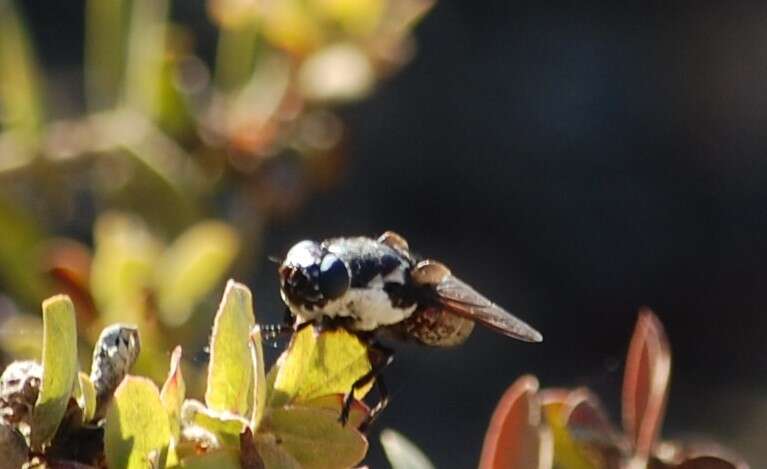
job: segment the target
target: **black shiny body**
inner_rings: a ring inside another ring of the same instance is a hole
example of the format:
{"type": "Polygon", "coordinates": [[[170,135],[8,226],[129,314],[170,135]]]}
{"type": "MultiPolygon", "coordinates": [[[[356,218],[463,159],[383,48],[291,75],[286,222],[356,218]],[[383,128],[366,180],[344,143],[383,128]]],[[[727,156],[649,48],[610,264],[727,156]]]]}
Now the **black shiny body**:
{"type": "MultiPolygon", "coordinates": [[[[382,333],[404,340],[413,340],[425,345],[443,347],[459,345],[469,337],[476,322],[510,337],[531,342],[541,342],[542,336],[536,330],[486,298],[452,274],[448,268],[436,261],[418,259],[411,252],[406,241],[396,233],[386,232],[377,239],[362,237],[331,238],[321,242],[303,241],[293,246],[280,266],[281,294],[289,310],[292,328],[299,328],[309,324],[321,327],[342,327],[355,333],[370,345],[371,372],[359,379],[347,395],[341,419],[345,421],[354,390],[370,382],[391,362],[392,352],[377,342],[377,336],[382,333]]],[[[381,410],[387,401],[385,387],[378,379],[382,399],[372,412],[371,417],[381,410]]]]}

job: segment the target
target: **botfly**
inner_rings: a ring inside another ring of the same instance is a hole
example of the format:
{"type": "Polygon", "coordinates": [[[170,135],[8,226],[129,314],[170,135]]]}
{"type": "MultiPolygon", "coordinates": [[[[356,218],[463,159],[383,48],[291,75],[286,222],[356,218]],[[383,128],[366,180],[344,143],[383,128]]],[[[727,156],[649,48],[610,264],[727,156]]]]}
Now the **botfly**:
{"type": "Polygon", "coordinates": [[[405,239],[390,230],[376,239],[365,237],[340,237],[319,242],[302,240],[291,248],[279,267],[281,297],[287,306],[286,320],[293,331],[310,324],[320,329],[342,327],[354,333],[369,345],[371,371],[355,382],[345,399],[340,419],[345,424],[353,397],[353,391],[376,379],[381,399],[371,412],[369,422],[387,405],[388,395],[383,381],[378,375],[392,360],[394,352],[377,341],[383,335],[432,346],[445,347],[458,345],[466,341],[477,322],[509,337],[529,342],[542,342],[542,336],[538,331],[486,298],[458,278],[442,263],[429,259],[422,259],[411,252],[405,239]]]}

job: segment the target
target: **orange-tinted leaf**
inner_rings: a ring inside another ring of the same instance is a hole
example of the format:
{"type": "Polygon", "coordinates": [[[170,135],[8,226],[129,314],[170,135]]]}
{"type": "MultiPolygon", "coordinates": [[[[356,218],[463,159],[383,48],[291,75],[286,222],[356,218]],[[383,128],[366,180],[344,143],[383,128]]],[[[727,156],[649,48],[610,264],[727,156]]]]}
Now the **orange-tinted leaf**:
{"type": "Polygon", "coordinates": [[[587,388],[578,388],[568,393],[564,401],[564,422],[569,432],[577,439],[600,443],[614,443],[618,437],[618,433],[610,421],[598,397],[587,388]]]}
{"type": "Polygon", "coordinates": [[[626,364],[622,399],[623,419],[624,426],[634,445],[636,454],[644,459],[648,456],[660,431],[664,415],[669,383],[671,357],[669,344],[661,323],[651,310],[646,308],[641,310],[629,348],[626,364]]]}
{"type": "Polygon", "coordinates": [[[542,432],[540,425],[541,415],[539,402],[536,395],[539,385],[535,377],[527,375],[520,378],[508,388],[493,413],[484,441],[479,465],[480,469],[549,469],[552,463],[551,444],[548,434],[542,432]]]}
{"type": "Polygon", "coordinates": [[[705,456],[701,457],[696,457],[685,461],[676,467],[676,469],[736,469],[736,465],[734,464],[719,458],[710,456],[705,456]]]}
{"type": "Polygon", "coordinates": [[[182,373],[180,363],[182,355],[182,350],[181,346],[176,346],[171,356],[169,374],[160,392],[161,400],[168,414],[171,432],[172,436],[178,440],[180,433],[180,417],[182,404],[186,396],[186,385],[182,373]]]}
{"type": "Polygon", "coordinates": [[[41,262],[43,271],[47,273],[53,281],[56,292],[67,294],[72,300],[75,306],[78,324],[82,327],[87,327],[96,319],[97,315],[94,302],[90,292],[89,282],[92,257],[88,248],[83,244],[73,240],[64,238],[56,238],[45,243],[41,262]]]}
{"type": "Polygon", "coordinates": [[[587,389],[579,388],[571,392],[567,399],[566,428],[573,438],[580,443],[582,448],[586,448],[587,455],[592,461],[596,461],[597,467],[610,468],[619,467],[623,455],[622,446],[622,437],[609,420],[607,413],[603,408],[597,396],[587,389]]]}
{"type": "Polygon", "coordinates": [[[577,435],[575,426],[567,425],[571,422],[575,425],[573,411],[579,407],[583,408],[587,402],[592,401],[592,407],[596,408],[596,399],[585,387],[571,391],[559,389],[546,390],[539,393],[544,419],[553,437],[554,454],[553,463],[559,469],[590,469],[616,467],[607,465],[607,459],[595,444],[602,435],[587,427],[583,428],[583,433],[577,435]]]}

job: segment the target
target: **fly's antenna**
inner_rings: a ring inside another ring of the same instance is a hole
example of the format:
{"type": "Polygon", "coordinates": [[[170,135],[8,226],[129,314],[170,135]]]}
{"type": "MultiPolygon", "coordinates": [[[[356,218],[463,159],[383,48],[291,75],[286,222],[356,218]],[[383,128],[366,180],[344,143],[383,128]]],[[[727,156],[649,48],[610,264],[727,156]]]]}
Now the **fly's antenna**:
{"type": "Polygon", "coordinates": [[[281,265],[284,261],[284,259],[277,256],[271,255],[267,257],[269,261],[278,265],[281,265]]]}

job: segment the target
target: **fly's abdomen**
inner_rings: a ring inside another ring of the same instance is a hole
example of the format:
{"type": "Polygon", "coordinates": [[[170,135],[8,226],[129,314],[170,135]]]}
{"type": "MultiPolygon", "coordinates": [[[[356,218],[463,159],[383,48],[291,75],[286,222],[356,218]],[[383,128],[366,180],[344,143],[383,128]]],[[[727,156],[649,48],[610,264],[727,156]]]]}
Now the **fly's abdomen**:
{"type": "Polygon", "coordinates": [[[466,341],[470,335],[475,325],[474,321],[458,316],[438,307],[425,307],[417,311],[399,325],[402,334],[407,337],[411,337],[425,345],[443,347],[447,347],[459,345],[466,341]]]}

